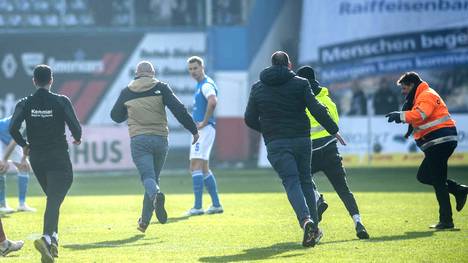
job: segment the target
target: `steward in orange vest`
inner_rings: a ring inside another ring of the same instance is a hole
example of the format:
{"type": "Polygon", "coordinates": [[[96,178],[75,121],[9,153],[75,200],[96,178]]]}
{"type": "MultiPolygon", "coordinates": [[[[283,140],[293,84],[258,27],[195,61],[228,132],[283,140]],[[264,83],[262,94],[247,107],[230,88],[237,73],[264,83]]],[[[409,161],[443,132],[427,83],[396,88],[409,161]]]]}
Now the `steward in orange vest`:
{"type": "Polygon", "coordinates": [[[451,117],[445,103],[438,93],[429,87],[429,85],[421,79],[417,73],[413,72],[407,72],[401,76],[397,83],[402,89],[402,94],[406,96],[406,101],[403,106],[403,110],[399,112],[392,112],[386,115],[388,122],[405,123],[409,124],[408,132],[404,137],[408,137],[412,132],[418,146],[424,153],[425,157],[420,166],[417,174],[417,178],[421,183],[431,185],[434,187],[439,207],[439,223],[431,226],[431,228],[440,229],[450,229],[454,227],[450,202],[449,193],[454,194],[456,201],[456,207],[457,211],[461,211],[466,202],[468,191],[468,187],[447,178],[447,161],[454,151],[457,145],[457,131],[455,126],[455,122],[451,117]]]}

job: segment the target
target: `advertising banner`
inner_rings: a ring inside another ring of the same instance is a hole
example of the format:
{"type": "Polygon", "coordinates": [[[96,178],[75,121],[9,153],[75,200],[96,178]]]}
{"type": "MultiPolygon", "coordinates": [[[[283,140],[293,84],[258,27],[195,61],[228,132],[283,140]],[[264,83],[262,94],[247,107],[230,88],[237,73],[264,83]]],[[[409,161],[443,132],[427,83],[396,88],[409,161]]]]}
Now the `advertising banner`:
{"type": "Polygon", "coordinates": [[[100,127],[84,126],[83,131],[84,137],[81,145],[74,145],[71,143],[72,139],[68,135],[70,157],[74,168],[77,171],[111,171],[135,169],[131,156],[130,145],[130,141],[127,129],[123,127],[101,126],[100,127]]]}
{"type": "Polygon", "coordinates": [[[468,18],[468,0],[380,0],[376,1],[360,0],[318,1],[304,0],[299,52],[299,64],[312,64],[316,70],[319,82],[328,87],[342,115],[356,116],[381,115],[400,108],[403,100],[396,85],[398,78],[407,71],[415,71],[437,91],[449,106],[451,113],[468,113],[468,18]]]}
{"type": "MultiPolygon", "coordinates": [[[[412,137],[406,139],[402,136],[405,134],[407,125],[397,125],[394,123],[388,123],[385,117],[341,117],[339,125],[341,134],[347,142],[346,147],[338,144],[340,153],[343,155],[343,161],[348,167],[365,166],[391,167],[418,166],[423,158],[423,154],[416,145],[412,137]]],[[[464,114],[455,114],[451,116],[456,122],[458,135],[458,145],[449,163],[453,165],[468,165],[468,115],[464,114]]],[[[258,167],[270,167],[267,157],[266,148],[262,141],[260,144],[258,167]]]]}
{"type": "Polygon", "coordinates": [[[466,40],[463,35],[449,35],[441,38],[437,37],[439,30],[444,30],[452,28],[462,28],[468,26],[466,15],[468,11],[468,0],[349,0],[325,1],[305,0],[303,6],[300,48],[300,63],[308,63],[318,61],[323,53],[323,47],[360,41],[367,44],[367,52],[380,55],[419,51],[425,51],[437,49],[455,48],[454,43],[460,40],[466,44],[466,40]],[[425,43],[424,38],[417,33],[427,31],[434,31],[425,36],[432,37],[425,43]],[[422,43],[431,44],[427,46],[418,46],[418,37],[422,43]]]}
{"type": "Polygon", "coordinates": [[[77,115],[82,123],[86,123],[94,113],[96,106],[107,91],[113,81],[119,73],[123,64],[128,58],[137,44],[143,36],[142,34],[129,33],[124,35],[104,33],[86,34],[66,34],[31,33],[27,34],[1,34],[0,39],[0,80],[2,84],[0,88],[0,118],[11,114],[17,100],[29,95],[35,91],[32,82],[33,69],[38,64],[47,64],[52,67],[54,80],[52,91],[68,96],[75,106],[77,115]]]}
{"type": "MultiPolygon", "coordinates": [[[[29,95],[35,91],[32,82],[32,75],[35,65],[45,63],[52,67],[54,80],[52,92],[67,95],[71,100],[75,107],[78,118],[82,124],[99,125],[115,125],[110,118],[110,112],[120,92],[134,78],[135,66],[140,60],[148,60],[155,66],[157,78],[168,83],[174,92],[190,110],[193,103],[193,93],[196,82],[188,74],[186,62],[187,58],[194,55],[204,57],[206,52],[206,33],[194,32],[156,33],[138,33],[124,32],[112,33],[53,33],[1,34],[0,40],[0,118],[11,115],[17,101],[21,98],[29,95]]],[[[191,141],[189,132],[185,131],[169,112],[168,117],[169,127],[171,131],[171,147],[188,147],[191,141]]]]}

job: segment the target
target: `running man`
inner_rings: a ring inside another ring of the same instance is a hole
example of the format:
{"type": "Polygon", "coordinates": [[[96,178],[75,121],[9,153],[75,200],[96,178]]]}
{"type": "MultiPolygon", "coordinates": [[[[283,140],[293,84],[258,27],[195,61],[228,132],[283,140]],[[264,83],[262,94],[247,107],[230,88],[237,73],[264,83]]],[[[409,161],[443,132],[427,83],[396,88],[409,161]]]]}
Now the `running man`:
{"type": "Polygon", "coordinates": [[[141,216],[139,220],[137,229],[144,233],[149,225],[154,211],[159,222],[163,224],[167,222],[167,212],[165,208],[165,196],[160,189],[160,173],[164,165],[168,149],[168,141],[169,131],[166,110],[166,106],[176,118],[194,137],[192,144],[196,142],[199,135],[195,124],[185,107],[173,92],[169,85],[156,78],[154,67],[149,61],[140,61],[137,66],[134,79],[121,92],[111,111],[111,119],[118,123],[128,120],[128,128],[131,141],[131,150],[132,158],[139,172],[141,181],[145,191],[141,216]]]}
{"type": "Polygon", "coordinates": [[[53,82],[52,71],[48,65],[37,65],[33,72],[33,83],[36,88],[35,93],[22,99],[17,104],[11,122],[9,131],[16,143],[23,148],[24,155],[29,155],[32,169],[40,185],[47,197],[42,237],[34,241],[34,246],[41,254],[42,263],[54,262],[54,257],[58,257],[58,227],[60,208],[73,181],[73,172],[68,149],[65,132],[66,124],[71,132],[75,145],[81,144],[82,129],[70,100],[66,96],[55,94],[50,91],[53,82]],[[20,132],[20,127],[24,121],[26,125],[27,142],[20,132]]]}
{"type": "MultiPolygon", "coordinates": [[[[362,222],[357,203],[347,184],[346,176],[346,172],[342,163],[342,159],[337,146],[337,139],[325,130],[309,112],[307,111],[311,126],[312,151],[311,174],[323,171],[342,201],[354,222],[356,234],[359,239],[368,239],[369,235],[362,222]]],[[[329,96],[328,89],[320,86],[315,77],[315,73],[312,67],[308,66],[304,66],[297,71],[297,75],[307,79],[311,86],[316,99],[325,106],[334,121],[338,125],[339,118],[337,108],[335,104],[329,96]]],[[[322,195],[315,191],[315,195],[317,202],[317,206],[318,220],[321,221],[323,212],[327,209],[328,205],[325,201],[322,195]]]]}

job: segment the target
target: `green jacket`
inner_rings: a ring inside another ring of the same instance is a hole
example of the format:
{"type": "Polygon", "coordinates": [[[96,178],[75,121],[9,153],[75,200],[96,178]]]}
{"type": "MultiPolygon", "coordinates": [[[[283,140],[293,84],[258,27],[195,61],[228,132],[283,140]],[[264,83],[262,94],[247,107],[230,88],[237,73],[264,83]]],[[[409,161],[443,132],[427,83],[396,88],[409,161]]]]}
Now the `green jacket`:
{"type": "MultiPolygon", "coordinates": [[[[329,95],[328,89],[325,87],[321,87],[320,93],[315,96],[318,101],[326,107],[330,115],[334,122],[338,125],[339,117],[336,105],[331,99],[329,95]]],[[[331,136],[316,120],[310,113],[306,108],[306,113],[310,120],[311,130],[311,134],[310,136],[312,140],[314,140],[326,137],[331,136]]]]}

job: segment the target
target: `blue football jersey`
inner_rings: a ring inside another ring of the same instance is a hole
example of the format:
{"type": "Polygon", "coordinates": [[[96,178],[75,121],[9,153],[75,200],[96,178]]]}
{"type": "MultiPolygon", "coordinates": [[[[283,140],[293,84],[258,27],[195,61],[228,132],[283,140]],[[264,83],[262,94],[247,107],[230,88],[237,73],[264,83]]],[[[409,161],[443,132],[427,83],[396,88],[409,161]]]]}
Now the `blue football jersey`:
{"type": "MultiPolygon", "coordinates": [[[[208,102],[204,95],[202,91],[202,87],[206,84],[211,85],[214,89],[217,96],[218,92],[216,85],[212,79],[207,76],[201,81],[201,82],[197,83],[194,98],[194,102],[192,114],[195,122],[202,122],[204,118],[206,112],[207,106],[207,102],[208,102]]],[[[214,116],[211,116],[210,120],[209,118],[209,123],[213,125],[214,126],[216,122],[214,116]]]]}
{"type": "Polygon", "coordinates": [[[7,145],[11,142],[12,138],[9,132],[9,127],[11,119],[11,116],[6,118],[0,119],[0,141],[7,145]]]}

